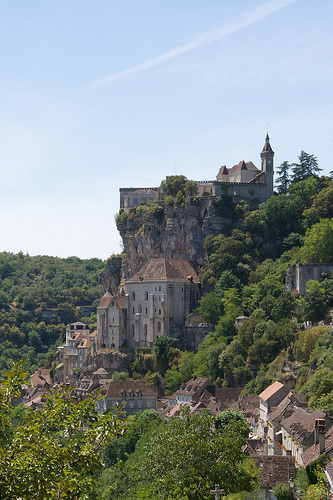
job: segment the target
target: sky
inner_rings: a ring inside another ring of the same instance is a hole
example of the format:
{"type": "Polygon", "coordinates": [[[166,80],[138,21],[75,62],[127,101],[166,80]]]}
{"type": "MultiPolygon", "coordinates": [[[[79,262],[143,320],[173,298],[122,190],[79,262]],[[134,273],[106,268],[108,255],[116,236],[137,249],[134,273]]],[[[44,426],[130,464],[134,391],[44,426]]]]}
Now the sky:
{"type": "Polygon", "coordinates": [[[119,209],[119,187],[156,187],[167,175],[180,174],[194,180],[214,180],[221,165],[232,166],[242,160],[249,161],[260,167],[260,154],[268,131],[275,156],[275,170],[283,161],[296,162],[301,150],[316,156],[324,175],[332,171],[333,127],[333,2],[306,0],[102,0],[33,0],[0,0],[0,170],[1,174],[0,219],[0,251],[33,255],[73,256],[105,259],[121,250],[121,241],[113,218],[119,209]]]}

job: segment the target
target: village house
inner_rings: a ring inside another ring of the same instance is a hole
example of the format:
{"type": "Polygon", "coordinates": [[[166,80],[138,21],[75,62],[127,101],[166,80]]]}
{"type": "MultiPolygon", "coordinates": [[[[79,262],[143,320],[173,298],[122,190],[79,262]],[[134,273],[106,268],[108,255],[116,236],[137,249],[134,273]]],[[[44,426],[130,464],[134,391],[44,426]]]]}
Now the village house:
{"type": "Polygon", "coordinates": [[[81,322],[73,322],[75,323],[68,324],[66,328],[66,342],[58,348],[58,364],[55,373],[55,381],[58,383],[75,381],[76,375],[82,368],[87,355],[91,352],[91,348],[94,341],[94,336],[90,336],[88,325],[81,322]]]}
{"type": "Polygon", "coordinates": [[[308,467],[310,465],[324,454],[329,458],[327,459],[333,459],[333,426],[326,432],[326,424],[325,420],[317,420],[315,423],[315,443],[305,451],[303,453],[301,458],[303,462],[304,467],[308,467]]]}
{"type": "Polygon", "coordinates": [[[324,428],[330,429],[332,423],[331,419],[323,412],[317,409],[312,411],[308,409],[297,408],[292,414],[281,422],[281,430],[279,435],[281,440],[282,453],[285,455],[290,454],[295,457],[296,466],[300,467],[304,466],[302,456],[304,452],[314,444],[316,439],[315,434],[315,425],[317,420],[320,420],[324,422],[324,428]]]}
{"type": "Polygon", "coordinates": [[[113,381],[106,385],[102,391],[103,398],[97,403],[97,409],[99,413],[104,413],[109,410],[118,405],[124,405],[124,410],[127,416],[150,409],[156,410],[157,406],[157,397],[156,393],[142,382],[138,380],[127,380],[125,381],[113,381]]]}
{"type": "MultiPolygon", "coordinates": [[[[280,382],[276,381],[267,388],[259,395],[260,409],[258,432],[259,437],[263,439],[269,437],[273,443],[274,438],[273,431],[270,431],[270,426],[268,426],[268,415],[273,409],[277,407],[282,400],[286,397],[289,392],[287,388],[280,382]]],[[[273,454],[273,447],[271,447],[269,454],[273,454]]]]}

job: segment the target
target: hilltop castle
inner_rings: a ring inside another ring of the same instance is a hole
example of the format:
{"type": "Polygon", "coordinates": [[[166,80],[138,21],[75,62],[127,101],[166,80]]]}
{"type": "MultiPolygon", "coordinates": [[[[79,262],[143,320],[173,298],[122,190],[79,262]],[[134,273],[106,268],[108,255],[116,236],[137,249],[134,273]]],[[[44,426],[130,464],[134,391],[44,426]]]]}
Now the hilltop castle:
{"type": "MultiPolygon", "coordinates": [[[[253,204],[258,204],[264,202],[273,195],[273,178],[274,172],[273,168],[274,152],[271,147],[268,134],[267,134],[262,152],[260,153],[261,161],[261,169],[259,169],[251,162],[241,161],[230,169],[224,165],[220,168],[215,181],[197,181],[198,191],[197,196],[214,196],[231,195],[236,203],[242,199],[246,200],[253,204]]],[[[150,188],[120,188],[120,207],[124,207],[125,210],[136,207],[143,202],[163,202],[163,193],[160,187],[152,187],[150,188]]]]}

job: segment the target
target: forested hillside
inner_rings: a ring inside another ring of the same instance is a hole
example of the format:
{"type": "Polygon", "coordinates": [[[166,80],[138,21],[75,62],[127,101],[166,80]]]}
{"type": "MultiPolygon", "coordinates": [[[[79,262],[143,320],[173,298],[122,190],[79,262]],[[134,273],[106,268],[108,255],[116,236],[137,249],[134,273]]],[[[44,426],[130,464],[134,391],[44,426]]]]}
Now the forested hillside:
{"type": "Polygon", "coordinates": [[[322,274],[320,282],[310,281],[307,286],[307,293],[301,298],[295,289],[292,293],[284,291],[286,272],[289,264],[333,261],[333,182],[330,177],[318,176],[319,170],[315,156],[300,152],[299,163],[291,164],[284,162],[278,169],[278,193],[254,210],[250,211],[247,202],[234,203],[228,195],[213,199],[214,213],[230,221],[223,234],[207,237],[205,241],[205,254],[207,265],[201,269],[201,280],[204,294],[200,301],[199,312],[204,321],[214,325],[214,331],[205,338],[197,353],[180,351],[169,339],[161,337],[157,339],[153,356],[141,353],[132,367],[132,377],[143,377],[146,383],[163,375],[166,391],[170,394],[194,375],[211,378],[217,385],[245,387],[247,392],[256,395],[277,378],[296,386],[296,390],[309,393],[311,407],[317,405],[331,411],[333,407],[333,384],[328,382],[333,379],[333,352],[330,326],[316,326],[319,321],[330,323],[329,311],[333,306],[333,277],[322,274]],[[309,377],[317,370],[317,378],[323,381],[323,387],[313,391],[315,377],[309,377]],[[248,320],[237,330],[235,324],[235,317],[248,316],[248,320]],[[313,328],[305,329],[304,322],[312,322],[313,328]]]}
{"type": "Polygon", "coordinates": [[[39,256],[31,257],[22,253],[15,255],[9,253],[1,252],[0,260],[0,374],[6,370],[11,359],[25,357],[28,361],[27,370],[32,372],[38,368],[48,367],[54,358],[56,347],[63,341],[66,324],[77,320],[85,322],[95,329],[96,315],[84,316],[91,310],[95,312],[100,298],[103,293],[103,288],[98,283],[98,274],[103,268],[106,263],[97,258],[82,260],[76,257],[70,257],[66,259],[46,256],[39,256]]]}

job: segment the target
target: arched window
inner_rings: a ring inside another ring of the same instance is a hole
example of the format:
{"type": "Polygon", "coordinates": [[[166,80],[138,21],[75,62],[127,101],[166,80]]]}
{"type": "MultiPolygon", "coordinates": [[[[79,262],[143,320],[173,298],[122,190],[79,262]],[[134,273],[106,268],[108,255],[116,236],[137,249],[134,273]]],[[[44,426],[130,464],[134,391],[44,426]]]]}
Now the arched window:
{"type": "Polygon", "coordinates": [[[144,324],[144,335],[147,335],[147,324],[144,324]]]}
{"type": "Polygon", "coordinates": [[[140,304],[138,307],[138,313],[141,313],[142,311],[142,307],[140,304]]]}
{"type": "Polygon", "coordinates": [[[144,300],[148,300],[148,293],[147,290],[144,294],[144,300]]]}
{"type": "Polygon", "coordinates": [[[142,398],[142,393],[140,389],[138,392],[138,399],[141,400],[142,398]]]}
{"type": "Polygon", "coordinates": [[[134,398],[134,394],[133,390],[131,390],[130,395],[130,399],[133,400],[134,398]]]}
{"type": "Polygon", "coordinates": [[[161,324],[159,321],[157,324],[157,331],[160,332],[161,330],[161,324]]]}
{"type": "Polygon", "coordinates": [[[133,290],[132,295],[132,300],[135,301],[135,293],[133,290]]]}
{"type": "Polygon", "coordinates": [[[145,313],[148,314],[148,308],[146,306],[145,311],[145,313]]]}
{"type": "Polygon", "coordinates": [[[132,323],[131,328],[131,336],[134,337],[134,326],[132,323]]]}

